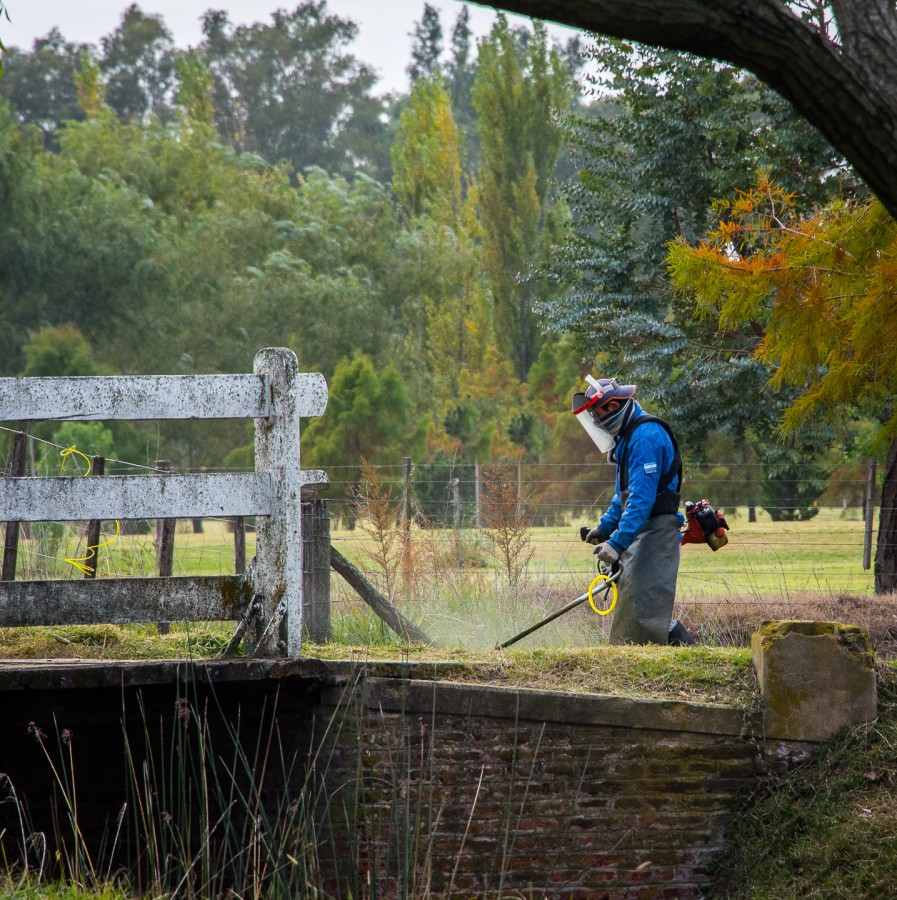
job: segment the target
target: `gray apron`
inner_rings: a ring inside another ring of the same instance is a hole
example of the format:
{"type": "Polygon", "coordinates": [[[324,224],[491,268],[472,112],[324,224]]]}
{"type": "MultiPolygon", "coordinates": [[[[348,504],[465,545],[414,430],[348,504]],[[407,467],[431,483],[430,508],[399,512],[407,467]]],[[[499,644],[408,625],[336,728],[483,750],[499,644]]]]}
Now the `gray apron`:
{"type": "Polygon", "coordinates": [[[667,644],[673,609],[680,556],[679,521],[677,515],[667,514],[650,518],[629,548],[619,557],[623,570],[618,580],[618,601],[613,613],[609,638],[611,644],[667,644]]]}

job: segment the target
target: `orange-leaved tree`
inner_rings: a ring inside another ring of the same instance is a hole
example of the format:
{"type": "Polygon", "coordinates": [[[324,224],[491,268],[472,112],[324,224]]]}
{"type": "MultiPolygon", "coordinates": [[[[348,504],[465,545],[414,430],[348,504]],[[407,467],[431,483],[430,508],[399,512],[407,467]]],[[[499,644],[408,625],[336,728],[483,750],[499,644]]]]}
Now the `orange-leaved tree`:
{"type": "Polygon", "coordinates": [[[876,199],[859,202],[841,198],[808,214],[797,211],[791,196],[761,174],[752,189],[730,200],[718,201],[719,223],[697,246],[678,240],[669,245],[668,266],[674,286],[695,300],[698,315],[716,318],[720,333],[750,325],[758,336],[756,356],[772,368],[771,387],[793,386],[799,394],[784,416],[783,430],[793,430],[816,415],[842,416],[857,409],[880,419],[879,441],[887,450],[875,568],[875,591],[897,591],[897,385],[897,223],[876,199]]]}

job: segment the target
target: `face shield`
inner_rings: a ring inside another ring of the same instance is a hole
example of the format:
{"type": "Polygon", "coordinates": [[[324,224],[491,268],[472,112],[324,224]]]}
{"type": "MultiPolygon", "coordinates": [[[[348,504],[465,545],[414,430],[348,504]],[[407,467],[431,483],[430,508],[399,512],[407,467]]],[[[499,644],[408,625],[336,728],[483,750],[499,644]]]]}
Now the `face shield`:
{"type": "Polygon", "coordinates": [[[636,391],[636,385],[623,385],[615,378],[606,378],[596,379],[586,374],[585,379],[589,385],[585,393],[574,394],[572,411],[591,439],[603,454],[613,449],[615,436],[632,412],[631,399],[636,391]],[[597,410],[612,400],[619,401],[619,408],[602,419],[597,415],[597,410]]]}
{"type": "Polygon", "coordinates": [[[602,453],[608,453],[614,446],[614,437],[600,422],[595,412],[597,408],[596,404],[600,398],[596,396],[590,397],[583,393],[573,394],[573,412],[577,420],[582,426],[591,439],[602,453]]]}

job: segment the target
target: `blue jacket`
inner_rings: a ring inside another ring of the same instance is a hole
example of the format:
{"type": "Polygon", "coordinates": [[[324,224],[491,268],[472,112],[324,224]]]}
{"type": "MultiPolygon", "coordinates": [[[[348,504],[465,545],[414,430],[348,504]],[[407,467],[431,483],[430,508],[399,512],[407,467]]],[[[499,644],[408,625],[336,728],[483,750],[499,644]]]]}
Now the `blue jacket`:
{"type": "MultiPolygon", "coordinates": [[[[615,492],[610,506],[600,521],[598,527],[601,532],[610,535],[609,542],[620,554],[631,545],[647,522],[658,495],[658,485],[661,477],[672,468],[675,456],[674,446],[666,430],[656,422],[648,422],[635,429],[628,440],[621,436],[616,439],[612,459],[619,460],[621,456],[625,458],[628,474],[628,501],[624,510],[621,502],[619,463],[616,472],[615,492]]],[[[636,402],[632,422],[644,414],[643,408],[636,402]]],[[[674,492],[679,489],[679,478],[675,476],[667,489],[674,492]]]]}

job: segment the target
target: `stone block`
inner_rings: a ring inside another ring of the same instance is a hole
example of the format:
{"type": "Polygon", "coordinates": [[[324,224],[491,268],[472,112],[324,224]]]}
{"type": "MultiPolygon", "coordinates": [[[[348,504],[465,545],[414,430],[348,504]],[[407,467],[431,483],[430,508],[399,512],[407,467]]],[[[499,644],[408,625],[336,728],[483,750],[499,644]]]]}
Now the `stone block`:
{"type": "Polygon", "coordinates": [[[828,622],[800,621],[762,622],[751,641],[753,660],[763,700],[763,720],[765,736],[773,739],[823,742],[842,728],[872,721],[877,715],[874,657],[867,632],[857,626],[828,622]]]}

